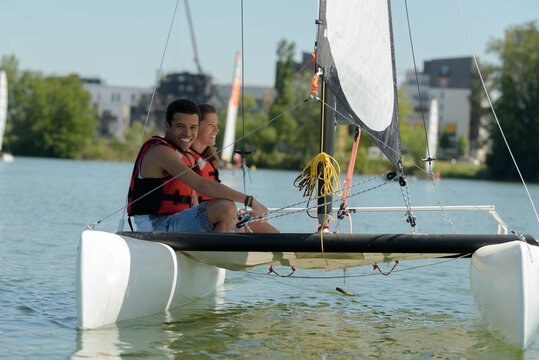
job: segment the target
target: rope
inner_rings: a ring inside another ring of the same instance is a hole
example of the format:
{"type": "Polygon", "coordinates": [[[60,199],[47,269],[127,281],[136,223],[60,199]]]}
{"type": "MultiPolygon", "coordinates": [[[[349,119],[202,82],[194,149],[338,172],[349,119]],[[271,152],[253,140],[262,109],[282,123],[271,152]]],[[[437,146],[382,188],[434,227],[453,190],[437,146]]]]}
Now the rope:
{"type": "MultiPolygon", "coordinates": [[[[311,160],[294,182],[294,186],[298,187],[300,191],[304,189],[304,197],[311,198],[315,186],[318,180],[322,180],[323,184],[320,189],[318,198],[324,197],[324,198],[330,194],[338,194],[340,197],[341,188],[340,179],[340,168],[337,161],[329,155],[321,151],[313,160],[311,160]],[[337,171],[332,163],[333,162],[337,165],[337,171]],[[324,170],[319,173],[319,169],[324,170]]],[[[324,251],[323,236],[323,232],[327,230],[324,228],[327,218],[326,209],[324,203],[324,218],[319,230],[320,230],[321,251],[327,265],[328,263],[324,251]]],[[[320,203],[317,207],[321,207],[320,203]]]]}
{"type": "Polygon", "coordinates": [[[398,265],[399,261],[397,260],[396,259],[395,264],[390,271],[386,272],[383,272],[377,264],[378,263],[374,263],[373,266],[373,270],[379,269],[378,270],[382,275],[387,276],[392,272],[393,272],[397,265],[398,265]]]}
{"type": "Polygon", "coordinates": [[[340,183],[340,167],[337,161],[331,156],[323,152],[321,152],[312,160],[308,163],[300,175],[294,180],[294,186],[299,188],[300,191],[305,189],[303,196],[306,197],[311,198],[315,186],[318,179],[323,181],[324,183],[320,191],[320,195],[325,196],[328,194],[338,194],[339,196],[342,189],[340,183]],[[323,170],[319,175],[318,171],[321,165],[323,170]],[[337,169],[333,166],[332,162],[336,163],[337,169]]]}
{"type": "Polygon", "coordinates": [[[353,172],[356,160],[358,145],[359,145],[361,130],[359,127],[356,127],[355,132],[354,142],[352,146],[352,149],[349,162],[348,167],[346,178],[344,182],[345,189],[343,190],[343,194],[341,199],[339,212],[338,217],[340,220],[345,214],[345,210],[347,203],[349,191],[349,185],[351,182],[353,176],[353,172]]]}
{"type": "Polygon", "coordinates": [[[311,55],[312,57],[308,62],[304,64],[302,68],[298,71],[297,76],[298,78],[299,76],[299,75],[307,66],[310,62],[313,62],[314,71],[316,71],[316,47],[311,55]]]}
{"type": "Polygon", "coordinates": [[[273,266],[270,266],[268,273],[269,274],[273,273],[279,277],[289,277],[293,275],[296,270],[293,266],[291,266],[291,270],[292,270],[290,274],[286,275],[281,275],[276,272],[273,268],[273,266]]]}

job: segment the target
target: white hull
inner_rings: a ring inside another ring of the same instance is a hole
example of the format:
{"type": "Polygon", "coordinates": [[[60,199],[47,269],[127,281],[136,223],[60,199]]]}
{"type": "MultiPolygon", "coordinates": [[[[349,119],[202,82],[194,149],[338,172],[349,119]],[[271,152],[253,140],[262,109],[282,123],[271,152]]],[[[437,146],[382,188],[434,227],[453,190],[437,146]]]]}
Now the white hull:
{"type": "Polygon", "coordinates": [[[476,251],[472,257],[470,265],[470,284],[473,295],[481,316],[488,325],[490,331],[510,344],[518,348],[524,349],[530,345],[535,338],[539,323],[539,247],[529,245],[521,240],[507,243],[482,247],[476,251]]]}
{"type": "Polygon", "coordinates": [[[8,153],[2,153],[1,152],[0,157],[4,162],[13,162],[14,158],[12,154],[8,153]]]}
{"type": "MultiPolygon", "coordinates": [[[[325,261],[319,253],[226,251],[175,251],[168,245],[152,241],[138,240],[128,236],[96,231],[84,231],[78,251],[77,278],[78,328],[97,328],[120,321],[157,313],[211,294],[224,283],[225,270],[216,266],[232,269],[243,269],[263,265],[282,265],[308,269],[332,269],[366,265],[370,263],[409,259],[432,258],[452,254],[395,253],[391,254],[365,253],[326,253],[330,266],[324,266],[325,261]]],[[[539,325],[539,248],[522,241],[512,241],[493,245],[484,246],[475,251],[470,262],[470,286],[480,313],[492,333],[513,346],[524,349],[530,345],[535,338],[539,325]]],[[[192,242],[197,238],[189,238],[192,242]]]]}
{"type": "Polygon", "coordinates": [[[99,231],[84,231],[78,250],[77,275],[77,302],[78,328],[96,328],[123,320],[147,315],[163,311],[172,307],[181,305],[212,293],[224,283],[225,270],[195,261],[163,244],[143,241],[99,231]]]}

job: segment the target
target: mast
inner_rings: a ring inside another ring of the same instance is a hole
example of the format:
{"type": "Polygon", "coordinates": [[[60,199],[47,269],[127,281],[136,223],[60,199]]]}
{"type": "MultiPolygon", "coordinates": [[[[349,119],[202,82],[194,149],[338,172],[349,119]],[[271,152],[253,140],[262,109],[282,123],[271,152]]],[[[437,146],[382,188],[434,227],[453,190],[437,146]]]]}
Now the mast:
{"type": "MultiPolygon", "coordinates": [[[[321,151],[333,157],[334,151],[335,118],[336,97],[335,97],[326,85],[325,80],[322,83],[321,111],[320,136],[320,147],[321,151]]],[[[319,224],[323,225],[327,224],[332,213],[332,200],[333,196],[324,196],[318,198],[317,216],[319,224]]],[[[324,165],[320,163],[318,170],[318,184],[317,195],[321,196],[321,190],[324,184],[324,181],[320,175],[324,173],[324,165]]]]}

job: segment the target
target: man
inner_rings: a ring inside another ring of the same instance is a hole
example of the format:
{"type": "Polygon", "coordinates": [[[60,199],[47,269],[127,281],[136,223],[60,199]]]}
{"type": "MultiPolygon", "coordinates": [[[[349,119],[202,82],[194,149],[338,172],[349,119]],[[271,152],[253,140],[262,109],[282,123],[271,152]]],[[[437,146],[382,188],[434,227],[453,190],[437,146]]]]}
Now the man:
{"type": "Polygon", "coordinates": [[[207,231],[226,232],[231,230],[237,210],[234,202],[239,202],[251,207],[255,215],[267,212],[267,208],[251,196],[243,194],[217,182],[201,177],[190,168],[196,163],[189,149],[197,137],[200,115],[197,105],[188,100],[180,99],[173,102],[167,107],[164,138],[154,136],[144,144],[137,158],[131,180],[127,211],[130,216],[134,215],[138,231],[166,231],[199,232],[207,231]],[[214,199],[198,205],[193,206],[194,191],[214,199]]]}

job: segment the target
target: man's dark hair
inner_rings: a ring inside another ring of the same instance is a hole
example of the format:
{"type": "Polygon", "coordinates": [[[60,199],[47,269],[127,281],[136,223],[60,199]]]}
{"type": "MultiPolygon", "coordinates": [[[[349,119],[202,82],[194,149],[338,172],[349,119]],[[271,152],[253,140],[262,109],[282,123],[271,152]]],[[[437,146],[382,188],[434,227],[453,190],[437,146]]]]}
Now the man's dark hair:
{"type": "Polygon", "coordinates": [[[175,113],[194,114],[198,115],[198,118],[200,122],[201,115],[200,110],[197,105],[193,102],[189,100],[185,99],[177,99],[169,104],[166,111],[166,121],[171,124],[173,117],[175,113]]]}

